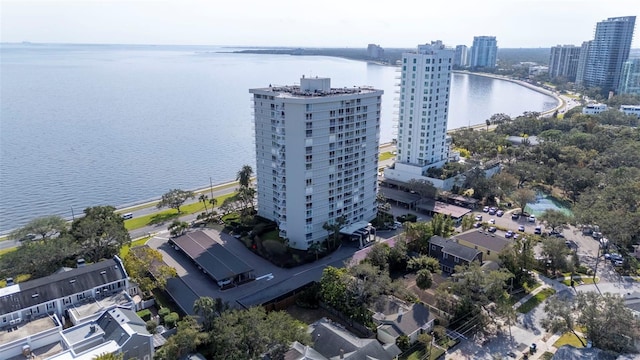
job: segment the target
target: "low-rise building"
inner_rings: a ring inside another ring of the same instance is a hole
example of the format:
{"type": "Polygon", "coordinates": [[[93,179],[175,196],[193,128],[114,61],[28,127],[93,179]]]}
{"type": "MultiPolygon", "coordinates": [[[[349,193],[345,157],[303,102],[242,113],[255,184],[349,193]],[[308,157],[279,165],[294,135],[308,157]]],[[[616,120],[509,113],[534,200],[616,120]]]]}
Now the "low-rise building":
{"type": "Polygon", "coordinates": [[[438,260],[442,271],[446,273],[453,273],[456,265],[467,265],[472,262],[475,261],[482,263],[483,255],[482,251],[460,244],[454,240],[444,238],[436,235],[431,237],[429,241],[429,250],[428,255],[438,260]]]}
{"type": "Polygon", "coordinates": [[[401,336],[407,336],[412,344],[418,340],[418,335],[431,332],[433,329],[435,321],[435,317],[427,306],[421,303],[416,303],[408,304],[390,295],[386,300],[383,305],[373,316],[374,321],[378,324],[377,331],[377,336],[378,340],[385,344],[396,344],[396,340],[401,336]]]}
{"type": "Polygon", "coordinates": [[[621,105],[620,107],[620,111],[628,115],[634,115],[640,118],[640,105],[621,105]]]}
{"type": "Polygon", "coordinates": [[[459,244],[473,249],[482,252],[482,259],[498,262],[499,260],[499,253],[505,248],[509,246],[512,242],[504,237],[480,228],[481,229],[475,229],[456,235],[451,239],[459,244]]]}
{"type": "Polygon", "coordinates": [[[583,114],[592,115],[598,114],[607,110],[608,108],[606,104],[597,103],[595,104],[587,104],[587,105],[583,107],[582,112],[583,114]]]}

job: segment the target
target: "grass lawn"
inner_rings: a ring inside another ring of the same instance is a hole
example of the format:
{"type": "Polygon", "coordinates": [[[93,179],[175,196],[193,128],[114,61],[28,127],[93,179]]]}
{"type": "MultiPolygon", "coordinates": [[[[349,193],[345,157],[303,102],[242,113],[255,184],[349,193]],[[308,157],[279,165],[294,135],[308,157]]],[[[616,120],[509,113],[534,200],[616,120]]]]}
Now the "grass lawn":
{"type": "MultiPolygon", "coordinates": [[[[145,226],[155,224],[167,222],[172,220],[181,216],[202,212],[205,210],[204,204],[201,202],[195,202],[190,204],[185,205],[180,208],[181,212],[180,214],[174,209],[169,209],[161,210],[156,213],[149,214],[144,216],[138,217],[124,221],[125,227],[129,231],[145,227],[145,226]]],[[[216,198],[218,206],[222,204],[224,200],[235,195],[235,192],[230,194],[224,195],[216,198]]],[[[207,209],[210,209],[209,204],[207,209]]]]}
{"type": "MultiPolygon", "coordinates": [[[[577,348],[581,348],[584,347],[583,345],[577,337],[571,332],[566,332],[552,345],[557,348],[558,348],[564,345],[569,345],[573,346],[577,348]]],[[[586,344],[586,339],[582,338],[582,339],[586,344]]]]}
{"type": "Polygon", "coordinates": [[[541,291],[532,297],[524,303],[519,307],[517,309],[518,312],[523,313],[527,313],[533,309],[541,303],[547,298],[555,293],[555,289],[547,288],[541,291]]]}
{"type": "Polygon", "coordinates": [[[129,252],[130,249],[136,247],[144,245],[150,238],[151,237],[145,237],[132,242],[131,245],[127,246],[127,245],[124,246],[120,249],[119,256],[122,260],[126,257],[129,252]]]}
{"type": "Polygon", "coordinates": [[[3,255],[17,250],[17,247],[13,247],[11,248],[1,249],[0,252],[0,256],[2,256],[3,255]]]}
{"type": "Polygon", "coordinates": [[[379,161],[382,161],[390,159],[395,157],[395,155],[390,152],[384,152],[379,155],[379,161]]]}
{"type": "MultiPolygon", "coordinates": [[[[574,278],[576,285],[581,285],[598,283],[600,279],[598,278],[600,277],[596,277],[595,282],[592,276],[588,276],[590,277],[584,277],[580,278],[578,277],[574,277],[574,278]]],[[[571,286],[570,279],[566,279],[561,282],[567,286],[571,286]]]]}
{"type": "Polygon", "coordinates": [[[551,360],[553,358],[554,354],[555,353],[550,352],[546,352],[541,355],[540,359],[547,360],[551,360]]]}

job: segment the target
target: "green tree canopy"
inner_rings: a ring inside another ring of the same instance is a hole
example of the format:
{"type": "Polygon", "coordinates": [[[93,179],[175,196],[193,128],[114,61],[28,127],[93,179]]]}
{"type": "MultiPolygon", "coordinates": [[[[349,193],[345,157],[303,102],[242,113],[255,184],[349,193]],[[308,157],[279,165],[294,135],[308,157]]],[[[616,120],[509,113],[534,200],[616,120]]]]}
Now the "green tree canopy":
{"type": "Polygon", "coordinates": [[[68,228],[67,221],[57,215],[51,215],[37,218],[30,221],[22,227],[10,233],[10,238],[20,240],[31,234],[39,235],[41,240],[46,240],[55,235],[66,232],[68,228]]]}
{"type": "Polygon", "coordinates": [[[253,174],[253,170],[251,166],[249,165],[244,165],[241,169],[236,175],[236,179],[240,185],[241,188],[246,188],[250,187],[251,179],[251,178],[253,174]]]}
{"type": "Polygon", "coordinates": [[[94,262],[104,259],[110,258],[117,254],[123,245],[129,245],[131,241],[129,234],[124,226],[124,222],[121,216],[115,212],[115,208],[111,206],[96,206],[84,209],[84,216],[75,220],[72,224],[70,232],[79,244],[81,253],[87,262],[94,262]]]}
{"type": "Polygon", "coordinates": [[[187,191],[179,189],[173,189],[164,194],[163,194],[160,200],[156,206],[158,208],[169,207],[175,209],[180,213],[180,207],[189,199],[195,198],[195,194],[191,191],[187,191]]]}

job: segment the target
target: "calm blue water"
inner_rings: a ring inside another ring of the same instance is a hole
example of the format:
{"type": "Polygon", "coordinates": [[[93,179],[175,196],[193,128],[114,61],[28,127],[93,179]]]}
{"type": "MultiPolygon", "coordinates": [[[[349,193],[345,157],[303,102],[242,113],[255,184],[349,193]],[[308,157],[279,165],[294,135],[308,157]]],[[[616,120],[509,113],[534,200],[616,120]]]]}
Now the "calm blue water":
{"type": "MultiPolygon", "coordinates": [[[[394,138],[392,126],[397,72],[395,68],[336,58],[220,53],[234,50],[212,47],[94,45],[16,45],[0,44],[0,232],[17,227],[34,217],[53,214],[71,217],[71,207],[78,213],[87,206],[102,205],[122,206],[156,198],[171,188],[192,189],[209,185],[210,177],[215,184],[231,180],[244,163],[255,167],[251,122],[251,99],[248,88],[297,83],[302,74],[332,77],[333,87],[371,85],[384,90],[382,114],[381,141],[388,142],[394,138]]],[[[514,116],[526,111],[542,111],[553,107],[556,102],[552,98],[508,82],[475,76],[454,74],[452,88],[449,128],[481,124],[494,113],[503,112],[514,116]]]]}

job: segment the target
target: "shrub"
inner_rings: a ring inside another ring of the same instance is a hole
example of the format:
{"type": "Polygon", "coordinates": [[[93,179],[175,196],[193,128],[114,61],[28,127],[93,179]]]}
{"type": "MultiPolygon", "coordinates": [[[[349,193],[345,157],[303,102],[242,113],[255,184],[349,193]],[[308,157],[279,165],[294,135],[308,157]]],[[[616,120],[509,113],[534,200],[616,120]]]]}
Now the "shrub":
{"type": "Polygon", "coordinates": [[[283,255],[286,251],[286,247],[281,243],[277,241],[273,240],[266,240],[262,242],[262,244],[266,252],[267,252],[271,255],[283,255]]]}
{"type": "Polygon", "coordinates": [[[158,325],[158,323],[154,320],[149,320],[147,321],[146,322],[146,327],[147,331],[151,334],[155,334],[156,333],[156,329],[158,325]]]}
{"type": "Polygon", "coordinates": [[[171,328],[175,327],[175,324],[178,322],[179,318],[179,314],[175,312],[171,312],[171,313],[165,316],[164,317],[164,323],[166,327],[171,328]]]}
{"type": "Polygon", "coordinates": [[[164,318],[165,316],[170,314],[170,309],[166,307],[163,307],[159,309],[158,314],[161,318],[164,318]]]}
{"type": "Polygon", "coordinates": [[[137,314],[142,320],[147,321],[151,319],[151,313],[149,309],[145,309],[138,312],[137,313],[137,314]]]}

